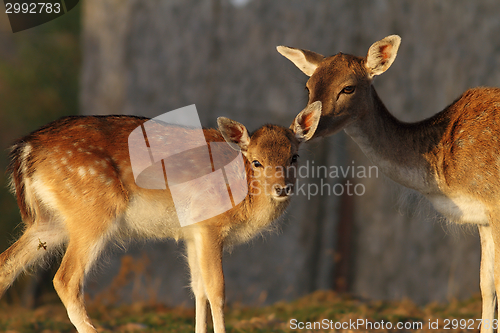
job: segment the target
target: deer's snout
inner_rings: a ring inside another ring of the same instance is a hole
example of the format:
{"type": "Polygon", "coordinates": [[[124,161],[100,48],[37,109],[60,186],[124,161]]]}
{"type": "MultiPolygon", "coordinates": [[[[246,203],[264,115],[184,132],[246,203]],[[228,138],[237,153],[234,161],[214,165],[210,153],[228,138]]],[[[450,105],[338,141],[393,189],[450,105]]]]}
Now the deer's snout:
{"type": "Polygon", "coordinates": [[[278,185],[280,184],[275,184],[273,187],[275,193],[274,193],[276,197],[280,197],[283,198],[289,196],[293,191],[293,184],[288,184],[284,186],[278,185]]]}

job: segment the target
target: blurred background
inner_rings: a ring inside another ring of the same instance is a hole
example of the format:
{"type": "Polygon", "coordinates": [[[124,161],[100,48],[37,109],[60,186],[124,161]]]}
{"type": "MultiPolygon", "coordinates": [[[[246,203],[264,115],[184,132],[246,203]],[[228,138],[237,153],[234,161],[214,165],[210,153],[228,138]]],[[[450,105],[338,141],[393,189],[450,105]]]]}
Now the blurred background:
{"type": "MultiPolygon", "coordinates": [[[[82,0],[78,6],[67,14],[44,25],[13,34],[5,14],[0,14],[0,166],[4,171],[8,161],[8,148],[15,139],[50,121],[66,115],[127,114],[154,116],[195,103],[204,126],[215,127],[217,116],[226,116],[243,123],[251,130],[267,122],[288,126],[308,101],[304,85],[308,78],[275,50],[278,44],[313,50],[328,56],[340,52],[364,56],[372,43],[390,34],[400,34],[402,42],[396,61],[374,84],[390,112],[403,121],[417,121],[439,112],[468,88],[481,85],[500,86],[500,3],[493,0],[467,1],[411,0],[314,0],[174,0],[154,1],[132,0],[82,0]]],[[[451,226],[438,215],[422,197],[403,188],[379,174],[369,177],[309,177],[301,180],[306,190],[313,185],[359,184],[363,195],[314,195],[310,192],[297,195],[275,232],[235,248],[224,260],[228,304],[258,305],[293,299],[319,289],[330,289],[372,299],[410,299],[419,304],[465,298],[479,292],[479,240],[475,228],[451,226]]],[[[109,303],[141,301],[193,307],[188,285],[189,278],[181,244],[167,241],[153,244],[131,244],[126,250],[113,248],[92,274],[86,286],[89,302],[109,303]]],[[[343,132],[326,139],[314,141],[303,146],[300,159],[302,165],[368,168],[371,164],[343,132]]],[[[36,273],[19,279],[2,300],[33,306],[54,295],[51,282],[55,269],[39,269],[36,273]]],[[[7,191],[7,174],[0,173],[0,251],[6,249],[22,230],[14,197],[7,191]]]]}

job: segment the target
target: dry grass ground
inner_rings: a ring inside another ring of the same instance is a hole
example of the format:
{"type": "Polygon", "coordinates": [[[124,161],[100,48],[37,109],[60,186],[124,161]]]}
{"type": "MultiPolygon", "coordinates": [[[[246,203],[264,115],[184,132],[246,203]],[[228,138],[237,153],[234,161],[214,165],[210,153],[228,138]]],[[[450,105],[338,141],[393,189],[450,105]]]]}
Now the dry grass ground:
{"type": "MultiPolygon", "coordinates": [[[[480,317],[481,302],[479,296],[463,301],[455,301],[445,304],[431,304],[421,307],[417,306],[408,300],[396,301],[369,301],[347,296],[342,296],[330,291],[319,291],[291,302],[281,302],[265,307],[244,307],[232,304],[226,308],[226,325],[228,333],[245,332],[396,332],[478,332],[478,322],[474,320],[480,317]],[[360,319],[371,323],[358,326],[352,326],[360,319]],[[406,324],[407,329],[396,327],[397,323],[406,324]],[[429,323],[438,323],[440,328],[430,327],[429,323]],[[307,328],[308,323],[313,326],[315,322],[319,322],[316,327],[307,328]],[[421,328],[417,328],[416,323],[422,323],[421,328]]],[[[89,311],[99,332],[143,332],[147,333],[158,332],[194,332],[194,310],[183,308],[169,308],[159,305],[136,304],[116,307],[94,305],[89,306],[89,311]]],[[[31,333],[76,332],[67,317],[64,307],[55,299],[34,310],[30,310],[14,306],[0,305],[0,332],[17,333],[31,333]]]]}

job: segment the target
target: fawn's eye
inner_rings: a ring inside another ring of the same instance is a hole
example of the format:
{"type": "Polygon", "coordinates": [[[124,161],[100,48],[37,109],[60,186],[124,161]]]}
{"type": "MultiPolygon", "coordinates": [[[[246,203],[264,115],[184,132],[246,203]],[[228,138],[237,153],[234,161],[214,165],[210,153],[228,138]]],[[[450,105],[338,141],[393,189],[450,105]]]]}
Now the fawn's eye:
{"type": "Polygon", "coordinates": [[[253,160],[255,161],[252,161],[253,166],[257,168],[259,167],[263,167],[262,164],[257,160],[253,160]]]}
{"type": "Polygon", "coordinates": [[[291,162],[292,164],[297,162],[298,160],[299,155],[297,154],[296,154],[292,156],[291,162]]]}
{"type": "Polygon", "coordinates": [[[347,94],[352,94],[355,90],[355,86],[347,86],[342,89],[342,93],[347,94]]]}

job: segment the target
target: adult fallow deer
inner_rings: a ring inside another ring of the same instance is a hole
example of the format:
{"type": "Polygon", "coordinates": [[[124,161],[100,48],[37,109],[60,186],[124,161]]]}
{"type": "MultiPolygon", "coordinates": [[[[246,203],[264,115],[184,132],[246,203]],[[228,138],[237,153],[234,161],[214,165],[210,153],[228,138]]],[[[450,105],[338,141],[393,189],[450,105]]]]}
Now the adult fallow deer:
{"type": "Polygon", "coordinates": [[[386,71],[394,61],[401,41],[399,36],[391,35],[373,44],[364,58],[341,53],[326,57],[311,51],[282,46],[277,47],[278,52],[290,60],[309,77],[306,86],[309,92],[308,104],[322,101],[322,116],[314,137],[330,136],[342,129],[358,144],[367,157],[389,177],[400,184],[418,191],[428,198],[437,211],[453,222],[477,224],[481,240],[481,257],[480,284],[483,302],[481,332],[491,332],[497,326],[494,322],[496,297],[500,291],[500,189],[500,134],[500,88],[476,88],[468,90],[444,110],[429,118],[415,123],[407,123],[398,120],[389,112],[377,94],[372,84],[374,77],[386,71]]]}

